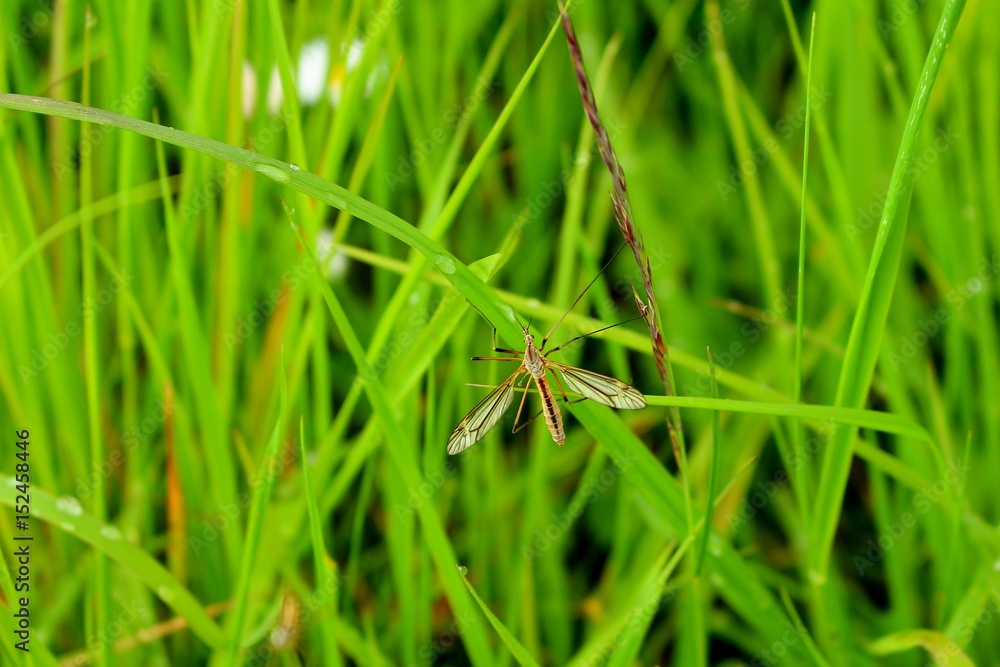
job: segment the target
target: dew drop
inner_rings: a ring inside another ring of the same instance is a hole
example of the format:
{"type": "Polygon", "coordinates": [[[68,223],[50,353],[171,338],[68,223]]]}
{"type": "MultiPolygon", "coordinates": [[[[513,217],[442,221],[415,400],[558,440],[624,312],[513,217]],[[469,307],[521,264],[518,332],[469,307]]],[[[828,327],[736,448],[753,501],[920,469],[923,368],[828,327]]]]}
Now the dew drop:
{"type": "Polygon", "coordinates": [[[57,501],[57,508],[65,514],[72,516],[78,516],[82,514],[82,508],[79,501],[75,497],[69,496],[62,496],[57,501]]]}
{"type": "Polygon", "coordinates": [[[120,540],[122,536],[119,530],[115,526],[109,525],[104,525],[100,530],[100,534],[106,539],[110,541],[116,541],[120,540]]]}
{"type": "Polygon", "coordinates": [[[525,304],[527,309],[535,310],[540,307],[541,303],[537,298],[529,298],[525,304]]]}
{"type": "Polygon", "coordinates": [[[68,522],[60,522],[59,524],[61,528],[67,532],[75,532],[76,526],[68,522]]]}
{"type": "Polygon", "coordinates": [[[466,566],[458,565],[457,568],[460,574],[460,575],[464,576],[467,575],[468,569],[466,566]]]}
{"type": "Polygon", "coordinates": [[[160,599],[167,603],[172,602],[175,596],[174,591],[170,588],[166,586],[161,586],[157,588],[157,594],[160,599]]]}
{"type": "Polygon", "coordinates": [[[454,263],[447,255],[441,254],[437,254],[434,261],[438,268],[443,273],[449,275],[455,273],[455,267],[454,263]]]}
{"type": "Polygon", "coordinates": [[[290,162],[289,167],[292,171],[298,171],[300,170],[299,166],[293,163],[291,163],[290,162]]]}
{"type": "Polygon", "coordinates": [[[279,168],[266,164],[259,164],[254,167],[254,170],[263,175],[279,182],[286,183],[290,181],[290,175],[279,168]]]}

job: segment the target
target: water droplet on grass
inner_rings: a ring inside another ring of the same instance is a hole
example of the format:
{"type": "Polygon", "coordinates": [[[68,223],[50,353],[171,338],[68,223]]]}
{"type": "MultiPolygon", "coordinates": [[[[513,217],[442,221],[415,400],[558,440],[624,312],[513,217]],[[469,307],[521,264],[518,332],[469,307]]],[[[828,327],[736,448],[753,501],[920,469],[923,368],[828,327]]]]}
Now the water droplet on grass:
{"type": "Polygon", "coordinates": [[[81,515],[83,511],[79,501],[75,497],[69,496],[62,496],[57,501],[57,508],[65,514],[72,516],[77,516],[81,515]]]}
{"type": "Polygon", "coordinates": [[[434,260],[436,265],[441,272],[449,275],[455,273],[455,264],[447,255],[441,254],[437,254],[434,260]]]}
{"type": "Polygon", "coordinates": [[[466,566],[458,565],[457,568],[460,574],[460,575],[464,576],[467,574],[468,570],[466,566]]]}
{"type": "Polygon", "coordinates": [[[300,170],[299,166],[293,163],[291,163],[290,162],[289,167],[292,171],[298,171],[300,170]]]}
{"type": "Polygon", "coordinates": [[[263,175],[279,182],[286,183],[290,181],[290,175],[279,168],[268,164],[259,164],[254,167],[254,170],[263,175]]]}
{"type": "Polygon", "coordinates": [[[114,526],[108,525],[104,525],[100,530],[100,534],[106,539],[110,541],[115,541],[120,540],[122,536],[119,530],[114,526]]]}

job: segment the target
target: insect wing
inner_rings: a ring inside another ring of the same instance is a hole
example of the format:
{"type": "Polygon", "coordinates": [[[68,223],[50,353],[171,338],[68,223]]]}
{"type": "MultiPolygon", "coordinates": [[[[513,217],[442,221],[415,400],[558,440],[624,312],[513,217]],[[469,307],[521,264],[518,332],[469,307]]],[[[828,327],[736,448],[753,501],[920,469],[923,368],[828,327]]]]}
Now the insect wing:
{"type": "Polygon", "coordinates": [[[454,430],[449,439],[447,449],[449,455],[459,454],[479,440],[492,428],[498,423],[511,404],[514,384],[523,370],[519,369],[512,374],[509,378],[499,385],[466,415],[454,430]]]}
{"type": "Polygon", "coordinates": [[[593,372],[554,362],[548,360],[547,365],[551,368],[561,373],[566,387],[579,394],[596,402],[618,409],[640,409],[646,407],[646,400],[642,393],[629,385],[616,379],[593,372]]]}

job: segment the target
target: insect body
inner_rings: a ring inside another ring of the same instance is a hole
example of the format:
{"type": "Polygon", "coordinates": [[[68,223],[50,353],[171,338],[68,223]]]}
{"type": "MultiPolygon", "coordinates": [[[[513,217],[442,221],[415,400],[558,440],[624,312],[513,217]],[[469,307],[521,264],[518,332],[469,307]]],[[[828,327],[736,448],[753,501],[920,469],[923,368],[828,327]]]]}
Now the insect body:
{"type": "MultiPolygon", "coordinates": [[[[534,345],[534,337],[525,329],[525,349],[522,367],[530,373],[535,382],[543,404],[543,412],[546,424],[555,442],[560,446],[564,445],[565,437],[561,416],[546,375],[546,368],[547,360],[534,345]]],[[[522,397],[521,408],[523,406],[525,393],[522,397]]]]}
{"type": "MultiPolygon", "coordinates": [[[[520,361],[518,369],[489,394],[462,419],[449,438],[447,452],[452,455],[463,451],[475,443],[496,425],[510,406],[515,387],[522,375],[527,374],[535,383],[542,401],[544,418],[554,441],[562,447],[566,439],[560,411],[547,376],[550,372],[556,380],[564,399],[568,403],[565,387],[587,399],[620,409],[640,409],[646,406],[645,397],[636,389],[619,380],[549,360],[548,356],[579,338],[573,339],[543,355],[545,340],[537,348],[527,326],[523,327],[525,347],[523,351],[496,348],[496,332],[494,328],[494,351],[524,356],[488,357],[476,357],[475,360],[520,361]]],[[[527,424],[517,426],[527,394],[526,390],[522,397],[515,421],[514,433],[527,424]]]]}

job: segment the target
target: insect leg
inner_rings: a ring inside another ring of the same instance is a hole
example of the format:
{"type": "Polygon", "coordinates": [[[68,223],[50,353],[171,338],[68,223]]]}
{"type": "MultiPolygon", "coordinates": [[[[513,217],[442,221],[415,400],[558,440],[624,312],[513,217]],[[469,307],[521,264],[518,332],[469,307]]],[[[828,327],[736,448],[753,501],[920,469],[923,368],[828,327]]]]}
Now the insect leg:
{"type": "Polygon", "coordinates": [[[515,433],[521,428],[518,428],[517,423],[519,421],[528,393],[528,392],[524,390],[515,419],[514,426],[511,433],[515,433]]]}
{"type": "Polygon", "coordinates": [[[497,330],[494,326],[492,339],[493,343],[493,350],[497,352],[501,352],[511,354],[520,354],[523,352],[517,350],[502,348],[497,347],[497,330]]]}
{"type": "Polygon", "coordinates": [[[569,400],[558,374],[554,370],[550,369],[551,374],[554,377],[562,395],[565,404],[569,405],[581,402],[588,399],[585,396],[573,401],[569,400]]]}

